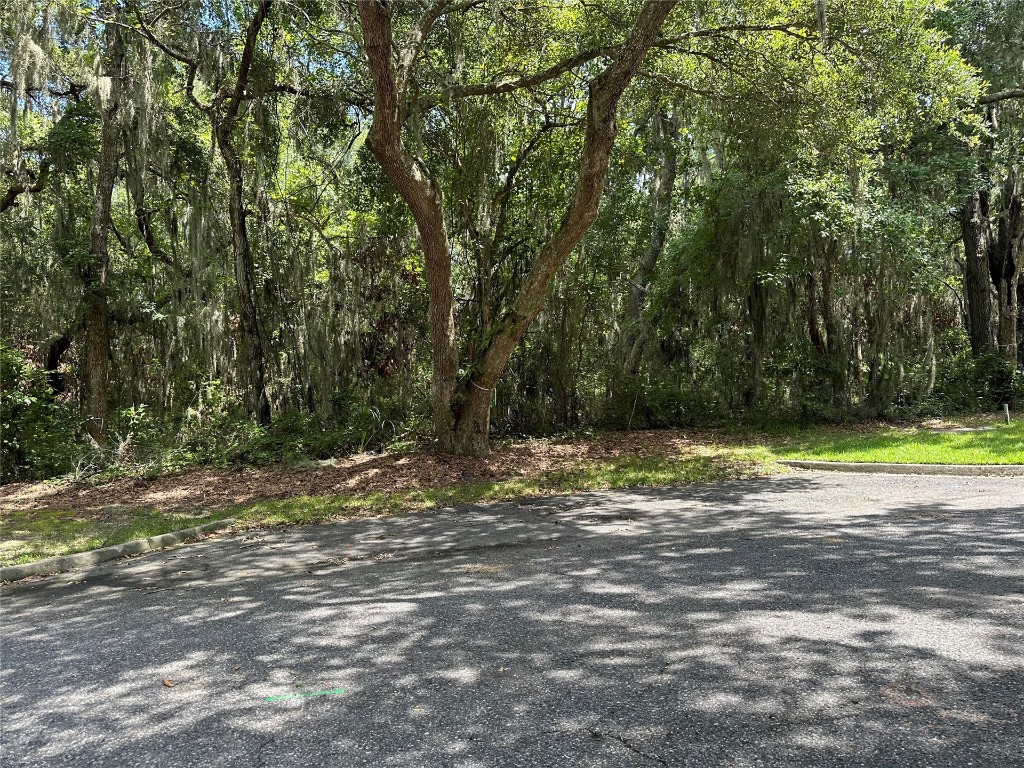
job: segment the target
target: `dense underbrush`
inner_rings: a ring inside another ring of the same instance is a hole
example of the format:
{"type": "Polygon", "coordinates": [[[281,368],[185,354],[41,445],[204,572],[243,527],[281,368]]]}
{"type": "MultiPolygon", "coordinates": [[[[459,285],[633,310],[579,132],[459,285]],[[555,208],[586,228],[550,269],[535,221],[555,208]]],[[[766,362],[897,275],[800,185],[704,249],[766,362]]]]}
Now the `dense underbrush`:
{"type": "MultiPolygon", "coordinates": [[[[24,354],[6,345],[0,345],[0,418],[2,437],[0,472],[4,483],[67,476],[77,479],[99,475],[152,475],[199,466],[252,466],[322,460],[350,453],[426,445],[430,426],[424,409],[415,409],[394,394],[381,396],[372,391],[335,393],[331,415],[291,412],[277,414],[269,427],[262,428],[243,417],[240,404],[217,379],[196,384],[192,401],[182,414],[155,414],[143,404],[114,413],[107,446],[98,446],[85,433],[73,391],[56,394],[51,386],[52,378],[24,354]]],[[[771,412],[763,408],[728,414],[715,399],[714,393],[636,379],[599,417],[581,430],[664,428],[736,425],[752,427],[783,422],[807,424],[881,416],[897,421],[995,411],[1008,402],[1013,409],[1024,405],[1024,373],[994,354],[974,358],[962,353],[943,368],[927,398],[895,403],[887,413],[838,414],[799,403],[771,412]]],[[[523,436],[513,428],[509,434],[523,436]]]]}

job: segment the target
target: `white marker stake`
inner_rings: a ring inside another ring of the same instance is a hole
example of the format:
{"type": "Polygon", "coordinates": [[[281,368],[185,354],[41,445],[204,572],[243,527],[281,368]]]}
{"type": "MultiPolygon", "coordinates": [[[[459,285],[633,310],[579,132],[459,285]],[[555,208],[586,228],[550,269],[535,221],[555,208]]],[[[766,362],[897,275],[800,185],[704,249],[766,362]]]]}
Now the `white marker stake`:
{"type": "Polygon", "coordinates": [[[1004,411],[1007,425],[1011,423],[1010,412],[1008,403],[1004,403],[1004,411]]]}

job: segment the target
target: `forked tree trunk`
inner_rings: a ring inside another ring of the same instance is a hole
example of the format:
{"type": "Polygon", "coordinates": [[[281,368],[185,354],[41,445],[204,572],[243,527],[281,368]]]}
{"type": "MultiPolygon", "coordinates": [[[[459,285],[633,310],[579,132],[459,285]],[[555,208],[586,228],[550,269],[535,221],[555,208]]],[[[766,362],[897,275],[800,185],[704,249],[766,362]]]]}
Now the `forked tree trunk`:
{"type": "Polygon", "coordinates": [[[610,155],[615,143],[617,104],[655,39],[663,23],[676,4],[673,0],[647,0],[635,24],[612,63],[590,83],[584,143],[579,174],[569,206],[552,238],[543,245],[510,311],[487,334],[490,340],[472,366],[473,374],[461,387],[456,408],[456,452],[484,456],[488,450],[489,410],[486,405],[515,348],[544,306],[549,288],[558,270],[595,220],[607,177],[610,155]]]}
{"type": "MultiPolygon", "coordinates": [[[[125,53],[121,28],[115,24],[107,24],[104,35],[104,74],[100,89],[101,105],[101,129],[97,181],[90,226],[90,256],[82,271],[84,294],[85,363],[83,381],[86,428],[90,436],[102,447],[106,444],[109,421],[109,402],[108,393],[110,342],[110,315],[107,284],[109,267],[109,238],[112,195],[118,172],[119,116],[125,53]]],[[[109,2],[104,9],[112,18],[116,13],[114,4],[109,2]]]]}
{"type": "MultiPolygon", "coordinates": [[[[579,177],[568,208],[555,234],[543,245],[513,305],[496,326],[479,335],[489,340],[470,364],[472,372],[460,386],[456,383],[457,359],[452,308],[451,256],[440,188],[421,161],[406,149],[402,139],[403,113],[409,66],[416,56],[409,46],[397,57],[403,64],[401,79],[396,72],[390,11],[385,0],[359,0],[358,6],[364,46],[369,62],[374,94],[374,119],[366,141],[385,174],[412,212],[424,252],[428,289],[433,371],[432,375],[434,430],[439,450],[477,456],[487,454],[491,396],[516,346],[544,306],[548,289],[556,273],[595,219],[606,180],[610,155],[615,140],[617,104],[677,0],[648,0],[613,62],[590,84],[584,144],[579,177]]],[[[438,16],[428,14],[409,38],[421,40],[438,16]]]]}

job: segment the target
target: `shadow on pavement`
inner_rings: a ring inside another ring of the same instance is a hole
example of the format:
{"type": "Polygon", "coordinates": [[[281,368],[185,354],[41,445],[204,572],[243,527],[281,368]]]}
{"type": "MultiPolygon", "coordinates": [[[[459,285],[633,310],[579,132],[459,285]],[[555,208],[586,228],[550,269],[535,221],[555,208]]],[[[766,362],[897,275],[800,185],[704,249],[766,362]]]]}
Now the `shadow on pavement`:
{"type": "Polygon", "coordinates": [[[804,474],[676,489],[611,492],[262,533],[211,542],[5,591],[3,635],[4,765],[451,766],[1023,765],[1024,725],[1024,487],[1015,479],[804,474]],[[342,688],[345,694],[297,696],[342,688]]]}

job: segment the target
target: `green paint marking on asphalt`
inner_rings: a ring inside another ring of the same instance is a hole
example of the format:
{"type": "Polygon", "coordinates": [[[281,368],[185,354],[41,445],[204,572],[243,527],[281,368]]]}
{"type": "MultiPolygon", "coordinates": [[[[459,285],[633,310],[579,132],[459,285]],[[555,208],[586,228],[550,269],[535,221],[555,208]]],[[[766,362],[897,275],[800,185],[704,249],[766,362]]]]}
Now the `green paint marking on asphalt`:
{"type": "Polygon", "coordinates": [[[330,690],[280,695],[266,697],[266,701],[270,702],[291,699],[317,696],[334,695],[339,695],[345,693],[345,689],[340,688],[330,690]]]}

